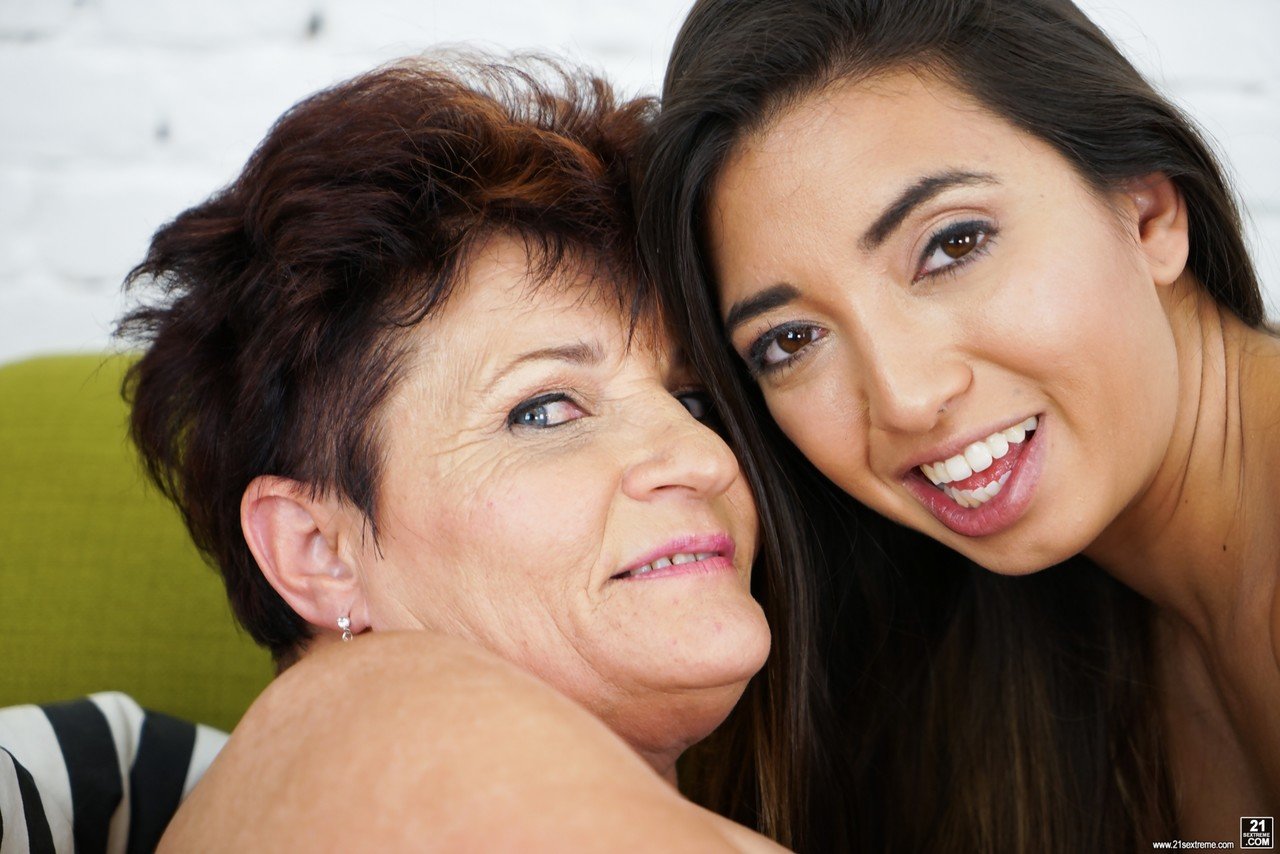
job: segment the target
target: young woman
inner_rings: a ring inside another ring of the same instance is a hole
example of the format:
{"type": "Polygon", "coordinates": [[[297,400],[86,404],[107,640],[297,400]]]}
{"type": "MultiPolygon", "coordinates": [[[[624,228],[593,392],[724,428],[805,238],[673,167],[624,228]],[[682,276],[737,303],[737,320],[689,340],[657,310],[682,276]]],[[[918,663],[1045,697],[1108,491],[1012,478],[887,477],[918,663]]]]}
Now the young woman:
{"type": "Polygon", "coordinates": [[[852,498],[951,549],[912,553],[919,541],[886,545],[901,562],[894,618],[913,632],[887,635],[869,651],[847,650],[851,772],[862,781],[887,773],[881,818],[867,811],[863,839],[898,850],[1129,850],[1168,838],[1235,840],[1241,815],[1273,815],[1280,804],[1280,485],[1280,342],[1265,329],[1262,301],[1230,190],[1206,145],[1069,0],[746,0],[702,0],[691,13],[675,45],[641,200],[642,232],[658,278],[680,298],[698,369],[712,380],[738,432],[755,436],[764,408],[811,463],[852,498]],[[996,574],[976,575],[960,556],[996,574]]]}

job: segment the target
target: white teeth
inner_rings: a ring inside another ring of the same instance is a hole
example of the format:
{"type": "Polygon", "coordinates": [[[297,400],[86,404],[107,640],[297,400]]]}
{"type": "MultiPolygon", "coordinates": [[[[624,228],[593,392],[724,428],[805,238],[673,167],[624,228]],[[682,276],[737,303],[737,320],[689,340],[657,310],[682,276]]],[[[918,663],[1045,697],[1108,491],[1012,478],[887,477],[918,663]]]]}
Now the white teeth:
{"type": "Polygon", "coordinates": [[[1002,432],[1010,443],[1016,443],[1024,441],[1027,433],[1036,429],[1038,424],[1038,420],[1036,416],[1032,416],[1019,424],[1007,429],[1002,432]]]}
{"type": "Polygon", "coordinates": [[[948,487],[943,490],[947,495],[960,506],[970,509],[980,506],[993,496],[988,495],[984,488],[980,488],[975,490],[955,490],[948,487]]]}
{"type": "Polygon", "coordinates": [[[925,474],[931,481],[935,485],[945,484],[951,482],[952,478],[947,471],[945,463],[937,463],[928,466],[925,470],[925,474]]]}
{"type": "Polygon", "coordinates": [[[706,552],[702,553],[678,553],[668,557],[663,557],[639,567],[624,575],[636,576],[645,574],[654,570],[674,565],[679,565],[706,560],[717,555],[719,552],[706,552]]]}
{"type": "Polygon", "coordinates": [[[984,442],[975,442],[965,448],[963,456],[973,472],[982,472],[991,466],[993,462],[993,454],[984,442]]]}
{"type": "Polygon", "coordinates": [[[972,475],[972,470],[962,455],[957,455],[946,460],[943,464],[951,481],[962,480],[972,475]]]}
{"type": "Polygon", "coordinates": [[[969,509],[979,507],[1000,493],[1012,474],[1007,472],[997,480],[980,487],[970,490],[956,490],[948,486],[942,487],[945,494],[962,507],[969,509]]]}
{"type": "Polygon", "coordinates": [[[1039,418],[1032,416],[1017,424],[989,436],[966,447],[962,453],[945,460],[918,466],[920,470],[936,487],[970,477],[976,472],[980,473],[990,467],[994,461],[1003,458],[1009,451],[1010,446],[1025,441],[1027,433],[1037,428],[1039,418]]]}

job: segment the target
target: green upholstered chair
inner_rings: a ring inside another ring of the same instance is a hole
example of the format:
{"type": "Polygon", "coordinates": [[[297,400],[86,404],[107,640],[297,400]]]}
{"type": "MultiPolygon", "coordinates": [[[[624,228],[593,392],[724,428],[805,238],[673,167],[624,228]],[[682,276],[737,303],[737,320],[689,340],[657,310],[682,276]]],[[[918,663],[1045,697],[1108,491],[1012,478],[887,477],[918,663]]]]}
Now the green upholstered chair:
{"type": "Polygon", "coordinates": [[[0,706],[63,700],[100,690],[126,691],[146,707],[229,730],[273,675],[269,657],[233,621],[218,574],[205,564],[191,543],[176,511],[146,480],[126,434],[126,408],[119,391],[128,356],[80,355],[38,358],[0,366],[0,706]]]}

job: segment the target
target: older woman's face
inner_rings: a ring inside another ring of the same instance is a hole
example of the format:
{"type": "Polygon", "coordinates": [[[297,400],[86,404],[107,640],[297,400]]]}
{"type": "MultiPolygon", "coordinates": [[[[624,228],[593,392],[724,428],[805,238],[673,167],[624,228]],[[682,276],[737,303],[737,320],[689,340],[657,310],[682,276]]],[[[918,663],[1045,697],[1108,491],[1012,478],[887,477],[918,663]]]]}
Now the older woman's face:
{"type": "Polygon", "coordinates": [[[429,629],[472,640],[547,680],[635,740],[669,738],[673,705],[700,709],[708,700],[724,714],[767,656],[770,632],[748,589],[756,544],[756,516],[750,494],[729,447],[689,411],[701,410],[704,397],[665,341],[638,334],[628,347],[628,324],[587,279],[569,276],[532,290],[526,278],[526,253],[522,243],[499,238],[480,251],[444,311],[414,331],[414,353],[381,418],[382,473],[378,545],[366,544],[359,559],[372,629],[429,629]]]}

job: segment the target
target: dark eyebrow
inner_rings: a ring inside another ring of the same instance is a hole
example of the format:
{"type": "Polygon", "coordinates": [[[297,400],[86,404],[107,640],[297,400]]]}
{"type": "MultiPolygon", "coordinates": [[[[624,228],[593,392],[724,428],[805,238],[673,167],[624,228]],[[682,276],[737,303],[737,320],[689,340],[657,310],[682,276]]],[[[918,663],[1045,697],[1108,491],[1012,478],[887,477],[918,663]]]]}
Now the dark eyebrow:
{"type": "Polygon", "coordinates": [[[731,336],[736,328],[753,318],[790,302],[800,296],[798,288],[788,284],[775,284],[751,296],[733,303],[726,315],[725,322],[726,333],[731,336]]]}
{"type": "Polygon", "coordinates": [[[999,183],[992,174],[953,171],[924,177],[903,191],[884,211],[860,238],[859,245],[864,251],[871,251],[884,242],[902,223],[915,208],[948,189],[958,186],[999,183]]]}
{"type": "MultiPolygon", "coordinates": [[[[952,171],[922,178],[906,189],[893,201],[860,238],[859,245],[865,251],[873,250],[885,241],[915,208],[948,189],[957,186],[999,183],[993,174],[952,171]]],[[[749,320],[775,308],[785,305],[800,296],[799,290],[790,284],[776,284],[733,304],[727,313],[724,321],[726,333],[731,336],[736,329],[749,320]]]]}
{"type": "Polygon", "coordinates": [[[605,355],[603,347],[597,342],[577,342],[575,343],[536,349],[521,354],[512,359],[493,374],[485,386],[483,393],[487,395],[505,377],[522,365],[538,361],[560,361],[578,365],[595,365],[604,361],[605,355]]]}

